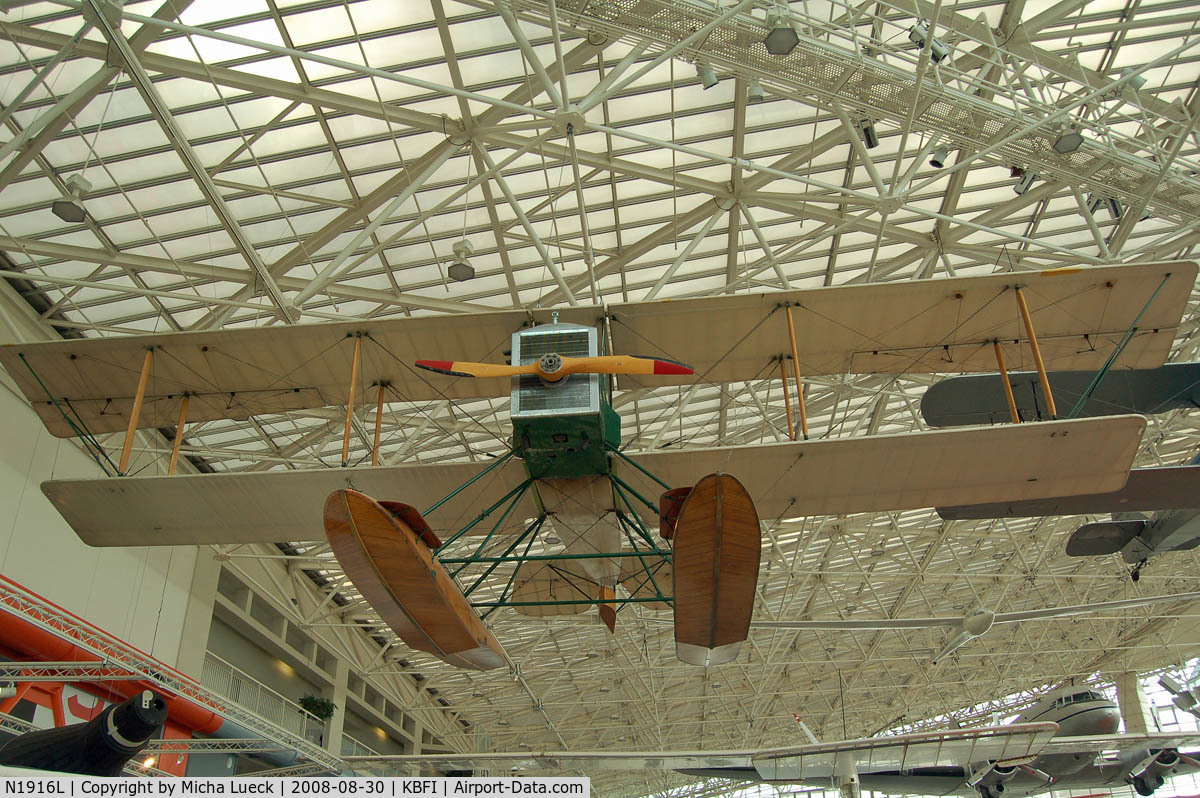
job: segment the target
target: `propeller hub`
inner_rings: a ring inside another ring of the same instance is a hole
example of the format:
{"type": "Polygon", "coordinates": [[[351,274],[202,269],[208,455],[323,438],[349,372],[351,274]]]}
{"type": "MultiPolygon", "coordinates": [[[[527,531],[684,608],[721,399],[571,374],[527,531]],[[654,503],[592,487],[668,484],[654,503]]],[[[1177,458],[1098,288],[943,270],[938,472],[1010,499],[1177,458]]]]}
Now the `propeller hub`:
{"type": "Polygon", "coordinates": [[[563,363],[561,356],[556,353],[546,353],[540,359],[538,365],[539,370],[543,376],[551,376],[558,373],[562,369],[563,363]]]}

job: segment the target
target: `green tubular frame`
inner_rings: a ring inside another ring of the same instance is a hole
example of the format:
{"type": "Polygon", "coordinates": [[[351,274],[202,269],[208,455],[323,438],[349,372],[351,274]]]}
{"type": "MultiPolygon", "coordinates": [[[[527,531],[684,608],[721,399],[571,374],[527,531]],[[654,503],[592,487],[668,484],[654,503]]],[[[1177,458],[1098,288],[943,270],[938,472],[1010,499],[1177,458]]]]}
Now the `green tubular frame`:
{"type": "MultiPolygon", "coordinates": [[[[527,536],[532,535],[535,540],[538,531],[548,516],[541,515],[517,537],[515,541],[506,548],[503,555],[499,558],[491,558],[495,560],[471,586],[464,590],[464,595],[468,596],[498,567],[501,562],[509,561],[524,562],[523,558],[515,558],[509,559],[508,556],[527,536]]],[[[462,570],[461,567],[455,574],[462,570]]]]}
{"type": "Polygon", "coordinates": [[[479,473],[461,485],[456,488],[429,508],[421,513],[422,517],[426,517],[432,513],[441,506],[456,496],[468,487],[501,465],[516,454],[515,449],[509,451],[479,473]]]}
{"type": "MultiPolygon", "coordinates": [[[[482,586],[485,580],[502,564],[515,564],[498,600],[471,602],[471,606],[486,610],[481,617],[486,618],[491,612],[503,607],[569,606],[605,604],[672,603],[673,597],[664,592],[652,568],[653,560],[659,558],[671,562],[671,549],[661,547],[634,508],[639,503],[657,515],[657,505],[612,471],[605,475],[619,504],[614,514],[619,528],[633,551],[544,554],[530,555],[530,551],[549,515],[539,503],[539,514],[497,555],[484,555],[485,551],[527,492],[538,499],[536,480],[527,478],[457,531],[440,546],[435,553],[442,552],[500,508],[505,508],[483,540],[468,556],[436,557],[456,579],[472,565],[488,566],[462,591],[468,597],[482,586]],[[636,557],[655,592],[654,597],[598,598],[515,602],[510,600],[517,575],[525,562],[536,562],[631,558],[636,557]]],[[[456,488],[426,511],[430,513],[461,493],[472,484],[513,456],[516,450],[511,450],[470,480],[456,488]]],[[[613,446],[607,449],[668,491],[671,487],[613,446]]]]}

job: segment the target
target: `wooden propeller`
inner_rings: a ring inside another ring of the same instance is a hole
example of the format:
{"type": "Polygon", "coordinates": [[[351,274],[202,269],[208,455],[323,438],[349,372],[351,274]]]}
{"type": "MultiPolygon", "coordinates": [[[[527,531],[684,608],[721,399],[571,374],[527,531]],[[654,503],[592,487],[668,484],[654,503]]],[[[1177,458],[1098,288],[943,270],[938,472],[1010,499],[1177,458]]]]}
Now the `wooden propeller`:
{"type": "Polygon", "coordinates": [[[569,375],[581,373],[646,375],[684,375],[694,373],[692,367],[666,359],[624,355],[585,357],[564,357],[554,353],[548,353],[535,362],[520,366],[454,361],[417,360],[416,364],[419,368],[453,376],[476,377],[509,377],[523,375],[536,375],[548,382],[556,382],[569,375]]]}

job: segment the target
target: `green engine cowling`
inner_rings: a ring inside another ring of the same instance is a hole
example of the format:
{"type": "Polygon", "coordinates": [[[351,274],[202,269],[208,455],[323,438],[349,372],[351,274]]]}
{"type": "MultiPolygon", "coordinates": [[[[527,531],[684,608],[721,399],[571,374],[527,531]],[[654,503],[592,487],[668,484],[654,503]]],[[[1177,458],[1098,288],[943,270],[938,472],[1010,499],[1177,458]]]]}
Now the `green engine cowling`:
{"type": "Polygon", "coordinates": [[[519,453],[524,459],[530,475],[535,478],[570,478],[609,473],[610,465],[606,444],[616,448],[620,442],[620,417],[607,403],[602,403],[598,413],[513,419],[514,443],[519,453]]]}

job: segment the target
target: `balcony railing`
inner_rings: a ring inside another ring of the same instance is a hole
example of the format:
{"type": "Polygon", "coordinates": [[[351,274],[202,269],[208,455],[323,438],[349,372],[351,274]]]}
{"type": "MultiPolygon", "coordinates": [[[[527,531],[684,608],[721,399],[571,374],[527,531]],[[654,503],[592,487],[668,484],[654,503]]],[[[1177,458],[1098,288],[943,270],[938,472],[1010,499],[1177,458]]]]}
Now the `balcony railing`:
{"type": "Polygon", "coordinates": [[[267,721],[319,745],[323,739],[324,722],[309,713],[294,702],[258,682],[254,678],[209,651],[205,656],[200,682],[210,689],[267,721]]]}

